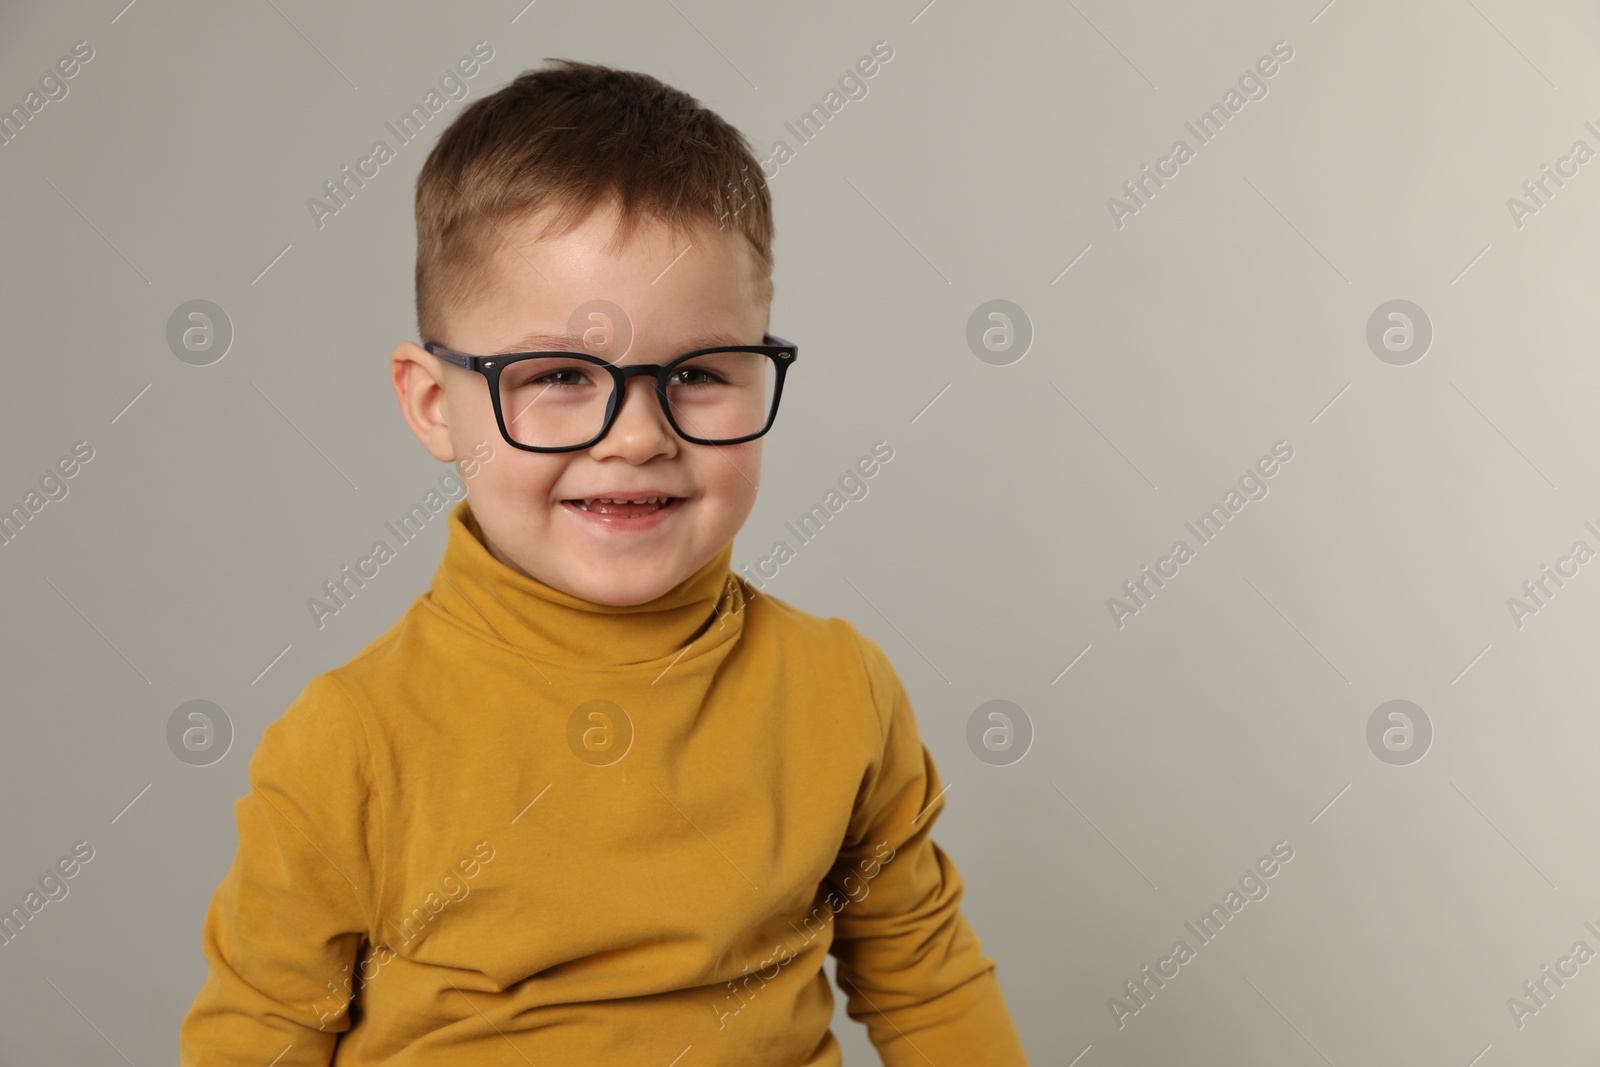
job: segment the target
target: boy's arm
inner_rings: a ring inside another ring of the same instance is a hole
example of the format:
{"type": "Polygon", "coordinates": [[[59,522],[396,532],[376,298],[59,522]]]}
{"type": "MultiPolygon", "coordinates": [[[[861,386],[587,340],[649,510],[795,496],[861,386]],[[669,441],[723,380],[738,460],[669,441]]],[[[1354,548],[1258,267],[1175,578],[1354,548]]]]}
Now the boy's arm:
{"type": "Polygon", "coordinates": [[[880,716],[887,720],[883,755],[864,783],[840,857],[828,879],[843,902],[835,915],[835,940],[830,952],[837,957],[837,981],[847,997],[848,1016],[865,1025],[885,1067],[941,1067],[983,1063],[988,1067],[1027,1067],[1026,1055],[995,976],[995,963],[982,955],[979,941],[959,910],[964,882],[950,858],[929,838],[929,830],[943,806],[943,785],[920,736],[910,701],[886,656],[874,642],[857,633],[880,716]]]}
{"type": "Polygon", "coordinates": [[[364,726],[339,682],[325,674],[313,679],[281,718],[267,728],[249,764],[250,792],[235,803],[239,845],[231,866],[212,898],[203,927],[202,947],[210,972],[179,1030],[180,1067],[324,1067],[330,1062],[339,1033],[347,1029],[357,958],[378,888],[374,883],[380,869],[379,802],[373,788],[371,753],[364,726]]]}

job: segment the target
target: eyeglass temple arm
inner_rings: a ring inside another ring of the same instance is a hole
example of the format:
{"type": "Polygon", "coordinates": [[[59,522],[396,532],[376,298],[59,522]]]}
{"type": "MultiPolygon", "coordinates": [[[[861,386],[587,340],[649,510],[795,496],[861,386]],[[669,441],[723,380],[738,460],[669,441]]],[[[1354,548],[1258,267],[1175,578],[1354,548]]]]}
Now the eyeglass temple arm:
{"type": "Polygon", "coordinates": [[[458,366],[470,369],[470,357],[465,354],[456,352],[437,343],[430,343],[424,347],[438,357],[458,366]]]}

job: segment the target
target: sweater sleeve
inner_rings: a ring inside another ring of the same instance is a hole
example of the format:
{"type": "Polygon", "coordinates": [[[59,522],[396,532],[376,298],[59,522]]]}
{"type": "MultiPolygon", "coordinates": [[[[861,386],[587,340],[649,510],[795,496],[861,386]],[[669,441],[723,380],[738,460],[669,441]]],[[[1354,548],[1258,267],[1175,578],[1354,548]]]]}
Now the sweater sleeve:
{"type": "Polygon", "coordinates": [[[355,969],[377,893],[375,856],[381,848],[378,799],[373,790],[370,749],[364,725],[338,680],[326,674],[314,678],[283,715],[266,729],[249,764],[250,792],[234,803],[239,849],[209,905],[200,939],[209,974],[179,1029],[180,1067],[326,1067],[340,1034],[349,1028],[355,969]]]}
{"type": "Polygon", "coordinates": [[[959,910],[964,884],[953,862],[928,834],[943,806],[943,783],[920,737],[910,700],[887,657],[875,642],[856,634],[871,683],[873,699],[885,728],[883,753],[864,781],[840,856],[828,879],[838,899],[832,953],[837,957],[837,976],[849,1016],[866,1027],[885,1067],[983,1063],[989,1067],[1027,1067],[1027,1058],[995,974],[995,962],[982,956],[980,943],[959,910]]]}

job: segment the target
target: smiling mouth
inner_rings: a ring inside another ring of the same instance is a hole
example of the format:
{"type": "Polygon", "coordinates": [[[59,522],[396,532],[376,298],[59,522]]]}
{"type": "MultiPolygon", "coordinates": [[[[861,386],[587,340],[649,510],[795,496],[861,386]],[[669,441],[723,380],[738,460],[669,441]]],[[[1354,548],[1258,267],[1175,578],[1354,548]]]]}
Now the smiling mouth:
{"type": "Polygon", "coordinates": [[[632,516],[647,515],[681,503],[682,498],[668,497],[657,497],[642,501],[616,501],[599,498],[585,500],[571,499],[562,502],[583,511],[596,514],[620,516],[632,516]]]}

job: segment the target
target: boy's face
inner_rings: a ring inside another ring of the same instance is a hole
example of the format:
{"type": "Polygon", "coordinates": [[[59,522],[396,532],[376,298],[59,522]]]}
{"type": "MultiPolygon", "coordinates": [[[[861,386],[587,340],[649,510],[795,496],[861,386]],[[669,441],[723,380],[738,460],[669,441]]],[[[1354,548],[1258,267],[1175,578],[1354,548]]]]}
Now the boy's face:
{"type": "MultiPolygon", "coordinates": [[[[502,562],[554,588],[596,603],[626,607],[656,598],[697,570],[732,540],[753,507],[759,482],[762,439],[725,447],[687,443],[672,430],[655,396],[653,378],[631,378],[611,430],[599,443],[578,452],[536,453],[510,447],[499,432],[484,376],[445,362],[407,341],[391,354],[392,381],[408,424],[438,460],[452,461],[494,452],[465,483],[489,551],[502,562]],[[643,527],[577,508],[574,500],[634,495],[647,490],[679,499],[643,527]]],[[[576,337],[564,344],[520,343],[533,332],[569,338],[569,319],[581,305],[601,299],[622,308],[632,326],[632,343],[621,364],[663,363],[694,348],[696,336],[719,332],[735,344],[761,344],[768,325],[768,306],[757,298],[752,253],[742,235],[708,220],[676,239],[659,220],[643,221],[619,253],[607,253],[617,217],[614,205],[606,205],[565,236],[535,241],[540,215],[500,226],[492,255],[490,280],[476,303],[451,315],[440,344],[473,355],[583,347],[576,337]]]]}

